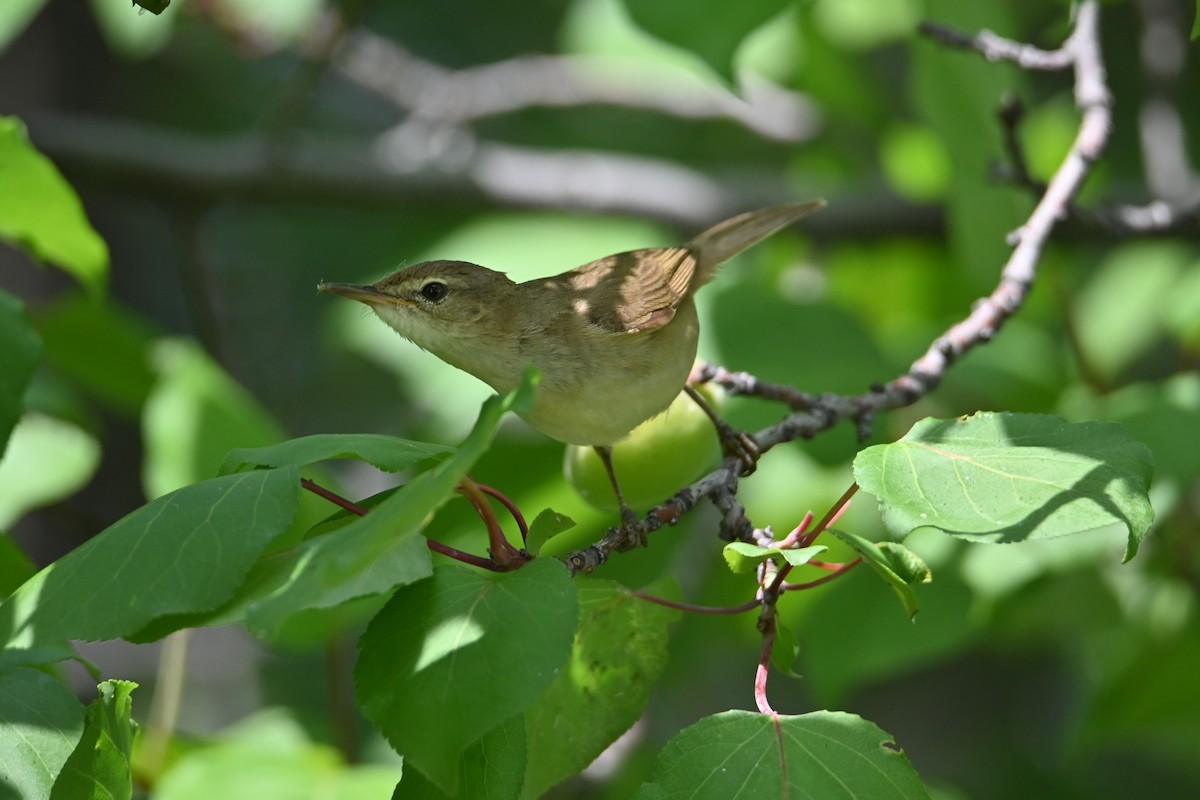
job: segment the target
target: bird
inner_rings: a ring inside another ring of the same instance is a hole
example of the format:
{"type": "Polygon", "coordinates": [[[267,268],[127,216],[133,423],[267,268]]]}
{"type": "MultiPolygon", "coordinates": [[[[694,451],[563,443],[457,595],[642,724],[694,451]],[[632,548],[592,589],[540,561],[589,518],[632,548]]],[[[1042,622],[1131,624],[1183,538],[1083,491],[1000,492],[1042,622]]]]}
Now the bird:
{"type": "Polygon", "coordinates": [[[432,260],[403,267],[369,285],[321,282],[317,289],[363,303],[399,335],[504,394],[517,386],[528,364],[541,373],[532,408],[521,415],[530,426],[561,442],[594,447],[605,466],[622,512],[622,529],[635,527],[637,517],[624,502],[611,461],[611,447],[646,420],[664,411],[684,387],[695,360],[700,327],[693,295],[714,277],[720,265],[740,252],[824,206],[820,199],[751,210],[713,225],[680,246],[637,249],[607,256],[552,276],[516,283],[501,272],[465,261],[432,260]]]}

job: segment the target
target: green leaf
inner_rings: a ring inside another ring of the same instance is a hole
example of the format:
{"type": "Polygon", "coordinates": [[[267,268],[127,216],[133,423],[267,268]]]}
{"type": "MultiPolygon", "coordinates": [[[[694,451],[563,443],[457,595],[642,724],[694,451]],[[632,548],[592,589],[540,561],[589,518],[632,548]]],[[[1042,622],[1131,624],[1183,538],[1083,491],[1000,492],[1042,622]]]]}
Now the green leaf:
{"type": "Polygon", "coordinates": [[[0,532],[0,598],[6,597],[10,594],[19,586],[34,575],[37,570],[33,563],[28,557],[7,534],[0,532]]]}
{"type": "MultiPolygon", "coordinates": [[[[549,788],[584,769],[643,715],[651,691],[667,660],[668,626],[680,617],[679,611],[638,598],[616,582],[597,580],[578,580],[581,617],[570,659],[547,690],[524,713],[529,755],[523,794],[527,798],[541,797],[549,788]]],[[[678,596],[678,587],[673,584],[648,589],[652,594],[678,596]]]]}
{"type": "Polygon", "coordinates": [[[744,0],[730,3],[714,0],[625,0],[625,5],[637,25],[657,38],[690,51],[698,56],[727,81],[732,82],[734,78],[733,61],[736,51],[747,36],[790,5],[789,0],[744,0]]]}
{"type": "Polygon", "coordinates": [[[72,692],[61,682],[43,672],[30,668],[0,669],[0,793],[4,798],[47,798],[56,779],[84,732],[84,710],[72,692]]]}
{"type": "Polygon", "coordinates": [[[0,51],[4,50],[12,40],[19,35],[48,0],[8,0],[0,5],[0,51]]]}
{"type": "Polygon", "coordinates": [[[37,326],[45,345],[45,361],[93,394],[110,408],[130,417],[139,413],[156,380],[151,361],[152,345],[158,333],[149,325],[114,301],[98,304],[78,295],[72,295],[38,312],[37,326]]]}
{"type": "Polygon", "coordinates": [[[265,635],[275,635],[288,618],[301,611],[329,607],[363,596],[384,592],[430,575],[431,563],[424,537],[418,536],[432,514],[453,495],[458,484],[490,445],[504,413],[531,402],[535,378],[531,372],[519,388],[505,396],[494,396],[485,402],[473,431],[452,456],[373,507],[368,514],[331,533],[307,541],[293,550],[269,558],[257,567],[239,602],[249,605],[248,617],[252,626],[265,635]]]}
{"type": "Polygon", "coordinates": [[[20,300],[0,288],[0,374],[5,377],[0,383],[0,457],[4,454],[9,437],[23,411],[23,398],[38,362],[41,352],[41,341],[33,328],[20,300]]]}
{"type": "Polygon", "coordinates": [[[142,425],[147,450],[143,465],[143,480],[148,496],[154,497],[216,475],[227,453],[238,446],[271,444],[285,438],[282,429],[252,394],[236,382],[194,342],[183,338],[160,341],[153,354],[159,380],[144,405],[142,425]]]}
{"type": "Polygon", "coordinates": [[[890,736],[873,724],[848,713],[821,711],[798,716],[773,717],[744,711],[730,711],[700,720],[674,737],[659,754],[652,781],[642,786],[634,800],[711,797],[729,800],[790,797],[829,800],[913,800],[930,797],[916,772],[890,736]]]}
{"type": "Polygon", "coordinates": [[[771,660],[776,670],[792,678],[803,679],[802,675],[796,671],[795,666],[800,650],[799,643],[795,635],[788,626],[782,624],[777,617],[775,623],[775,640],[772,647],[771,660]]]}
{"type": "Polygon", "coordinates": [[[23,123],[18,118],[0,116],[0,183],[5,188],[0,194],[0,237],[23,248],[36,258],[54,263],[68,271],[94,295],[102,292],[107,282],[109,263],[107,246],[88,221],[78,197],[50,160],[37,151],[30,143],[23,123]]]}
{"type": "Polygon", "coordinates": [[[154,800],[264,800],[276,798],[291,800],[372,800],[389,797],[401,774],[398,766],[371,764],[348,766],[334,748],[311,741],[302,726],[283,710],[272,710],[258,713],[225,730],[215,742],[192,750],[175,761],[155,786],[154,800]]]}
{"type": "Polygon", "coordinates": [[[529,526],[526,545],[529,552],[535,555],[540,554],[545,544],[559,534],[575,527],[576,523],[572,518],[549,509],[543,509],[529,526]]]}
{"type": "Polygon", "coordinates": [[[460,755],[473,741],[524,708],[553,681],[569,657],[579,615],[579,605],[574,586],[563,564],[552,560],[534,560],[512,574],[482,575],[456,567],[438,568],[430,578],[400,588],[362,636],[355,672],[356,693],[363,712],[405,759],[406,767],[415,767],[439,787],[452,795],[457,789],[460,755]]]}
{"type": "Polygon", "coordinates": [[[10,525],[30,510],[74,494],[92,478],[100,462],[100,445],[92,436],[74,425],[48,416],[32,413],[26,415],[14,431],[0,465],[0,485],[5,488],[0,494],[0,527],[10,525]]]}
{"type": "Polygon", "coordinates": [[[1005,543],[1067,535],[1091,530],[1117,522],[1128,530],[1125,561],[1134,556],[1154,517],[1147,494],[1152,474],[1152,457],[1147,447],[1131,439],[1120,425],[1098,422],[1072,424],[1051,416],[1002,413],[982,413],[954,420],[927,419],[917,423],[900,442],[863,449],[854,461],[855,477],[861,487],[879,498],[886,525],[898,537],[920,527],[932,527],[972,541],[1005,543]]]}
{"type": "Polygon", "coordinates": [[[919,611],[919,603],[911,586],[915,583],[928,583],[931,579],[931,574],[927,565],[914,553],[901,545],[889,542],[877,544],[857,535],[835,529],[829,529],[833,534],[853,547],[865,561],[879,574],[898,596],[911,619],[919,611]]]}
{"type": "Polygon", "coordinates": [[[775,547],[767,548],[744,542],[733,542],[723,547],[723,555],[730,569],[736,574],[742,574],[754,572],[762,561],[770,557],[780,556],[793,566],[802,566],[808,563],[813,557],[829,549],[818,545],[801,548],[782,549],[775,547]]]}
{"type": "Polygon", "coordinates": [[[235,449],[227,455],[220,469],[220,474],[228,474],[263,467],[276,467],[290,464],[302,466],[333,459],[357,459],[369,463],[383,471],[394,472],[411,467],[425,461],[440,459],[453,452],[453,448],[442,445],[413,441],[379,434],[315,434],[264,447],[235,449]]]}
{"type": "Polygon", "coordinates": [[[1182,294],[1185,270],[1195,258],[1193,247],[1175,241],[1142,241],[1128,243],[1113,249],[1090,275],[1088,280],[1072,301],[1074,330],[1083,361],[1106,380],[1114,381],[1138,362],[1159,342],[1170,317],[1166,311],[1182,294]]]}
{"type": "Polygon", "coordinates": [[[83,735],[54,784],[51,800],[129,800],[132,793],[131,758],[137,727],[131,716],[131,694],[137,684],[129,681],[109,680],[98,685],[99,697],[88,706],[83,735]]]}
{"type": "MultiPolygon", "coordinates": [[[[907,71],[908,92],[924,123],[936,134],[952,167],[945,206],[947,233],[954,260],[965,267],[975,287],[990,286],[1009,252],[1006,235],[1027,215],[1030,203],[1023,193],[987,180],[993,162],[1003,154],[1000,124],[996,120],[996,106],[1005,92],[1026,96],[1026,77],[1013,66],[989,62],[976,53],[955,51],[923,38],[916,41],[911,49],[912,68],[907,71]]],[[[964,3],[957,0],[927,0],[922,16],[962,30],[1017,30],[1013,9],[1005,3],[964,3]]]]}
{"type": "Polygon", "coordinates": [[[397,800],[450,800],[454,798],[490,797],[495,798],[519,798],[525,770],[526,754],[526,729],[524,715],[516,714],[485,734],[464,751],[459,763],[459,793],[449,795],[417,770],[407,770],[393,797],[397,800]]]}
{"type": "Polygon", "coordinates": [[[9,658],[19,658],[19,650],[51,646],[67,638],[91,641],[132,636],[151,622],[170,616],[214,610],[231,596],[244,579],[257,555],[289,524],[296,510],[299,476],[293,467],[218,478],[192,485],[143,506],[35,575],[0,606],[0,641],[6,642],[9,658]]]}

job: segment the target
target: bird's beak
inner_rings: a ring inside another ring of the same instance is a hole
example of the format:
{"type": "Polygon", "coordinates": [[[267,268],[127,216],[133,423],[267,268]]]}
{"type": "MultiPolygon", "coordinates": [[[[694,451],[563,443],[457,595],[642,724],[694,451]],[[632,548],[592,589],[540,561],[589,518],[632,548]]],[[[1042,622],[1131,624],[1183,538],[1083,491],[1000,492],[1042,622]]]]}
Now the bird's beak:
{"type": "Polygon", "coordinates": [[[395,303],[395,297],[379,291],[371,286],[342,283],[318,283],[318,291],[331,293],[370,305],[376,305],[389,302],[395,303]]]}

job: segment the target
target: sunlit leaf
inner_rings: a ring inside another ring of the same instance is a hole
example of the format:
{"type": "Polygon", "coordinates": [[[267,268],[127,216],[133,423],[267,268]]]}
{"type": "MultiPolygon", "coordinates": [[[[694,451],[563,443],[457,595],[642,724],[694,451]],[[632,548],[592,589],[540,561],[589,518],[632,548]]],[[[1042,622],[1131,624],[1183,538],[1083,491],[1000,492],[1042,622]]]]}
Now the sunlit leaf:
{"type": "Polygon", "coordinates": [[[484,575],[455,567],[438,568],[430,578],[400,588],[362,636],[355,672],[356,693],[363,711],[411,767],[415,767],[446,792],[456,791],[460,755],[473,741],[520,710],[552,683],[569,657],[580,611],[574,585],[562,563],[552,560],[534,560],[512,574],[484,575]]]}
{"type": "Polygon", "coordinates": [[[55,780],[68,760],[84,732],[84,709],[69,688],[60,681],[42,671],[29,668],[0,669],[0,765],[4,797],[29,798],[48,798],[55,780]]]}
{"type": "Polygon", "coordinates": [[[44,156],[30,143],[23,123],[17,118],[0,116],[0,182],[5,190],[0,193],[0,237],[25,249],[36,258],[54,263],[69,272],[93,294],[104,290],[108,278],[109,258],[107,245],[92,227],[75,192],[51,161],[44,156]]]}
{"type": "Polygon", "coordinates": [[[8,448],[0,462],[0,485],[5,488],[0,494],[0,527],[7,527],[30,510],[74,494],[93,476],[100,462],[100,446],[94,437],[72,424],[39,414],[27,414],[13,432],[8,448]]]}
{"type": "Polygon", "coordinates": [[[855,458],[855,478],[863,489],[879,497],[887,527],[898,537],[920,527],[933,527],[973,541],[1004,543],[1075,534],[1118,522],[1129,531],[1125,559],[1132,559],[1154,516],[1147,494],[1152,473],[1152,457],[1146,446],[1134,440],[1117,424],[1096,422],[1070,424],[1057,417],[1006,413],[982,413],[954,420],[927,419],[916,424],[902,440],[865,449],[855,458]]]}

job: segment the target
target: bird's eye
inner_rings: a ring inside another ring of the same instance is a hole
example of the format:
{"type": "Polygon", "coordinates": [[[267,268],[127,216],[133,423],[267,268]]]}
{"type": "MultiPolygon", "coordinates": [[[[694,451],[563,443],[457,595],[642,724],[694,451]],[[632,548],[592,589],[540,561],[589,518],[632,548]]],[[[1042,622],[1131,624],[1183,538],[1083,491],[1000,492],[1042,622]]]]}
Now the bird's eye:
{"type": "Polygon", "coordinates": [[[427,300],[433,302],[439,301],[447,295],[449,290],[445,283],[436,281],[432,281],[423,285],[419,291],[422,297],[427,300]]]}

